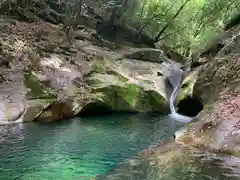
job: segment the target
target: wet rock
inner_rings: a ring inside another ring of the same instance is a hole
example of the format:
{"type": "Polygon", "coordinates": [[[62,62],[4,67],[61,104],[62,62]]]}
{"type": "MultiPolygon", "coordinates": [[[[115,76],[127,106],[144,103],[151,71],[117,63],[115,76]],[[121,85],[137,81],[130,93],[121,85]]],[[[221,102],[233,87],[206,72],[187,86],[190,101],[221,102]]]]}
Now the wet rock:
{"type": "Polygon", "coordinates": [[[186,146],[180,145],[171,141],[169,141],[160,144],[145,150],[139,153],[135,156],[122,162],[116,167],[105,174],[96,177],[95,180],[119,180],[132,179],[136,180],[169,179],[178,180],[179,178],[194,179],[211,179],[217,178],[220,176],[224,178],[233,180],[237,180],[239,175],[239,159],[237,158],[227,156],[223,156],[220,154],[209,153],[209,152],[195,148],[190,148],[186,146]]]}
{"type": "Polygon", "coordinates": [[[20,102],[18,103],[10,103],[2,101],[0,104],[0,124],[4,124],[4,122],[12,122],[17,121],[21,122],[22,120],[21,118],[23,115],[26,107],[24,106],[26,105],[20,102]]]}

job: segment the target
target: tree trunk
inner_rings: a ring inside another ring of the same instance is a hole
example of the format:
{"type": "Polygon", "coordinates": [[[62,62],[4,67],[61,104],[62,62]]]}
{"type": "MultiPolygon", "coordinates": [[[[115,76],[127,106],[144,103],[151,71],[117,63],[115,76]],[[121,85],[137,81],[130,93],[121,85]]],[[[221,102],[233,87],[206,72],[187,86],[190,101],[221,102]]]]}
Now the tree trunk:
{"type": "Polygon", "coordinates": [[[112,9],[112,10],[110,18],[110,23],[112,23],[112,25],[115,21],[117,14],[117,9],[119,8],[115,7],[112,9]]]}
{"type": "Polygon", "coordinates": [[[138,19],[137,24],[139,24],[141,19],[142,19],[143,14],[146,4],[147,0],[144,0],[141,11],[140,15],[138,19]]]}
{"type": "Polygon", "coordinates": [[[164,14],[159,13],[155,14],[153,14],[151,18],[140,28],[138,32],[139,34],[143,32],[142,31],[147,27],[147,25],[151,24],[150,23],[155,17],[160,16],[166,16],[170,10],[171,10],[173,6],[176,2],[178,0],[175,0],[167,10],[164,14]]]}
{"type": "MultiPolygon", "coordinates": [[[[161,36],[169,26],[171,24],[168,24],[170,23],[166,24],[158,34],[155,39],[155,42],[158,42],[161,36]]],[[[190,0],[186,0],[185,2],[179,9],[175,14],[172,19],[171,23],[174,21],[174,20],[180,13],[186,5],[190,0]]]]}
{"type": "Polygon", "coordinates": [[[126,17],[125,19],[125,13],[127,9],[127,7],[129,0],[123,0],[125,1],[121,2],[122,6],[121,11],[121,25],[124,26],[125,22],[126,17]]]}
{"type": "Polygon", "coordinates": [[[82,4],[83,0],[79,0],[79,3],[77,3],[76,16],[76,26],[77,24],[78,23],[81,16],[82,6],[82,4]]]}

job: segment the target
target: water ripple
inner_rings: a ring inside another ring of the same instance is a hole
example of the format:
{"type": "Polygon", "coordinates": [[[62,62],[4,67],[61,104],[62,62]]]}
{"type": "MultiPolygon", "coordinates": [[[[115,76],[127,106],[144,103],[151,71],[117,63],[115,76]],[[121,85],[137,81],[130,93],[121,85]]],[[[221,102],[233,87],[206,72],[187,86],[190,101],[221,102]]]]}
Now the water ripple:
{"type": "Polygon", "coordinates": [[[1,179],[8,180],[49,180],[53,179],[68,180],[80,177],[83,179],[89,179],[99,174],[103,174],[108,170],[116,166],[116,164],[131,156],[135,155],[139,151],[145,148],[152,143],[168,137],[172,134],[166,131],[168,128],[167,122],[161,117],[157,117],[153,118],[145,116],[132,116],[114,116],[98,118],[84,119],[75,118],[66,122],[57,123],[41,124],[28,123],[24,124],[17,124],[0,127],[0,163],[1,179]],[[155,127],[162,127],[161,129],[155,127]]]}

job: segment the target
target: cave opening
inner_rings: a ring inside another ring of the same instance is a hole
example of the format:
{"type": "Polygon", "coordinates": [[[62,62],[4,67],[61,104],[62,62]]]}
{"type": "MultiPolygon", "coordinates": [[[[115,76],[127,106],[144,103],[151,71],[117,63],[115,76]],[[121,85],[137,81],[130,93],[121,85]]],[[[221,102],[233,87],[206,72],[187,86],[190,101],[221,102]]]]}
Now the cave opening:
{"type": "Polygon", "coordinates": [[[99,102],[93,102],[95,103],[90,103],[83,108],[78,115],[78,116],[82,117],[87,116],[100,116],[110,114],[114,112],[110,107],[103,103],[99,102]]]}
{"type": "Polygon", "coordinates": [[[181,114],[186,116],[193,117],[197,116],[199,112],[203,110],[203,104],[200,98],[196,96],[186,96],[184,99],[180,100],[177,104],[177,113],[181,114]]]}

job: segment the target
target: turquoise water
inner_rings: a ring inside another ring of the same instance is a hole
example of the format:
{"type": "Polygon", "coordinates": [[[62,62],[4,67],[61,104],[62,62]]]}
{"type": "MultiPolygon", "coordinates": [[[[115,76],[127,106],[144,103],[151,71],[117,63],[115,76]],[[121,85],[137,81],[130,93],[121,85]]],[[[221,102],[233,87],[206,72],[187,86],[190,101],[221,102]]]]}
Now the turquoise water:
{"type": "Polygon", "coordinates": [[[102,174],[115,167],[117,164],[125,159],[135,155],[139,151],[147,147],[151,144],[168,138],[173,135],[170,131],[170,124],[167,118],[163,117],[154,117],[134,115],[109,115],[111,116],[85,119],[77,118],[59,123],[39,124],[33,123],[17,124],[9,126],[0,127],[0,180],[54,180],[89,179],[97,175],[102,174]]]}
{"type": "MultiPolygon", "coordinates": [[[[158,117],[138,115],[111,115],[106,117],[84,118],[85,119],[77,118],[56,123],[37,124],[33,123],[18,124],[7,126],[0,126],[0,180],[89,180],[95,177],[99,180],[240,180],[240,159],[203,152],[199,152],[184,150],[182,155],[182,159],[174,159],[166,163],[162,163],[168,158],[160,154],[151,155],[151,161],[145,161],[143,157],[136,156],[137,153],[155,143],[168,139],[172,135],[173,125],[170,117],[158,117]]],[[[166,152],[172,152],[170,147],[166,152]]]]}

